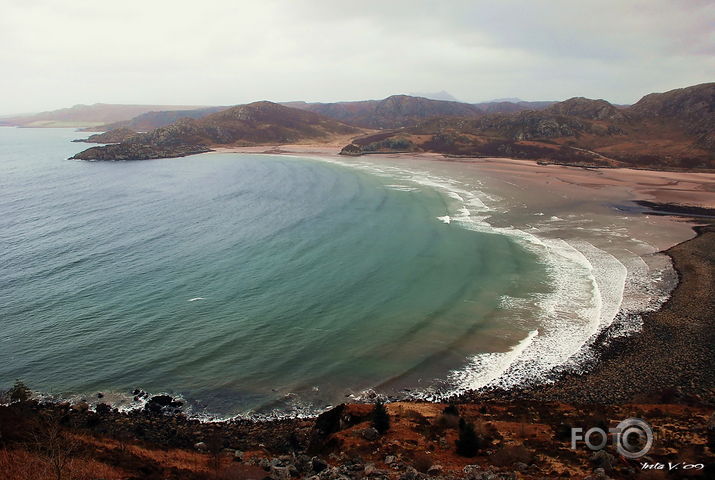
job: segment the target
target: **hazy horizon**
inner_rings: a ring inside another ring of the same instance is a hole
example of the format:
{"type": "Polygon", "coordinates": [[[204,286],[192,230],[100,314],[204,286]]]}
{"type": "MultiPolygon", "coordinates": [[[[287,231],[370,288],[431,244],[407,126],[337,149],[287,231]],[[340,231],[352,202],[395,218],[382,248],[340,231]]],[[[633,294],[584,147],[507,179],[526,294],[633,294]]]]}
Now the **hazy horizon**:
{"type": "Polygon", "coordinates": [[[232,105],[260,100],[326,102],[377,99],[400,93],[446,91],[461,101],[471,103],[516,96],[524,100],[561,100],[575,96],[604,99],[617,104],[632,104],[644,95],[715,80],[715,4],[705,1],[554,1],[545,6],[523,1],[483,2],[394,1],[387,4],[369,0],[357,4],[338,1],[291,2],[284,0],[249,2],[208,1],[188,9],[164,0],[149,3],[130,0],[121,4],[40,0],[32,2],[10,0],[4,7],[0,25],[0,40],[7,46],[0,54],[4,69],[0,86],[5,94],[0,113],[6,115],[45,111],[81,104],[232,105]]]}

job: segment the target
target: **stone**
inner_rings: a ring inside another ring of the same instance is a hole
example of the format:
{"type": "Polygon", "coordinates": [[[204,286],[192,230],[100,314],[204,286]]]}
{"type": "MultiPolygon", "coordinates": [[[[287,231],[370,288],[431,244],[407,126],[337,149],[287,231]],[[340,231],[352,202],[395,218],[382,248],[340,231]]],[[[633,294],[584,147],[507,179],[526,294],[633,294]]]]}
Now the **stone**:
{"type": "Polygon", "coordinates": [[[327,469],[328,465],[325,461],[318,457],[313,457],[311,460],[312,469],[315,473],[319,473],[327,469]]]}
{"type": "Polygon", "coordinates": [[[360,431],[360,435],[366,440],[370,441],[374,441],[378,439],[380,435],[378,431],[373,427],[369,427],[360,431]]]}
{"type": "Polygon", "coordinates": [[[616,458],[605,450],[599,450],[592,455],[589,460],[594,463],[597,468],[602,468],[606,472],[612,472],[613,468],[616,458]]]}
{"type": "Polygon", "coordinates": [[[84,413],[88,411],[89,409],[89,404],[85,401],[81,401],[71,406],[71,409],[75,411],[80,413],[84,413]]]}
{"type": "Polygon", "coordinates": [[[388,465],[390,465],[396,462],[396,457],[392,455],[389,455],[385,457],[385,459],[384,463],[388,465]]]}
{"type": "Polygon", "coordinates": [[[269,477],[274,480],[290,480],[292,477],[289,467],[271,466],[269,472],[269,477]]]}
{"type": "Polygon", "coordinates": [[[207,444],[204,442],[198,442],[194,444],[194,449],[201,451],[207,451],[207,444]]]}
{"type": "Polygon", "coordinates": [[[466,465],[463,469],[463,473],[464,473],[468,476],[476,474],[481,472],[481,468],[480,466],[475,464],[470,464],[472,465],[466,465]]]}

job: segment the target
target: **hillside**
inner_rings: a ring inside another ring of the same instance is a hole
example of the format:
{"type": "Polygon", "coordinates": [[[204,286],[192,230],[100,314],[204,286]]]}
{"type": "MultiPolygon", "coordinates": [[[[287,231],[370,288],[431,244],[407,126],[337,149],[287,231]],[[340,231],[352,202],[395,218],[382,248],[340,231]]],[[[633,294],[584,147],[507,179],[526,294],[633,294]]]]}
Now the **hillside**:
{"type": "Polygon", "coordinates": [[[535,159],[544,161],[587,166],[595,166],[715,170],[715,82],[658,94],[648,95],[631,107],[619,108],[604,100],[594,100],[578,97],[556,103],[541,110],[485,115],[474,118],[443,117],[427,119],[412,127],[369,135],[356,139],[341,152],[348,155],[392,151],[425,151],[457,156],[492,156],[535,159]]]}
{"type": "Polygon", "coordinates": [[[165,111],[194,109],[199,107],[185,106],[157,105],[140,105],[106,104],[98,103],[91,105],[76,105],[72,107],[39,113],[4,118],[0,119],[0,125],[9,126],[34,127],[70,127],[95,126],[129,120],[139,115],[152,111],[165,111]]]}
{"type": "Polygon", "coordinates": [[[152,111],[141,114],[131,119],[102,125],[85,129],[87,131],[108,131],[120,128],[128,128],[136,132],[147,132],[157,128],[169,125],[177,121],[182,118],[201,118],[213,113],[221,111],[231,107],[209,107],[186,110],[174,110],[152,111]]]}
{"type": "Polygon", "coordinates": [[[653,93],[645,96],[638,102],[628,109],[629,114],[644,121],[663,122],[675,122],[685,129],[688,134],[695,136],[697,145],[710,150],[715,149],[715,82],[702,84],[663,93],[653,93]]]}
{"type": "Polygon", "coordinates": [[[87,160],[120,160],[161,158],[182,156],[209,151],[213,146],[249,146],[254,145],[328,141],[336,136],[352,135],[361,133],[360,129],[340,123],[312,112],[287,107],[270,102],[262,101],[230,108],[198,119],[184,118],[168,126],[155,129],[150,132],[135,135],[118,144],[90,148],[77,154],[72,158],[87,160]]]}
{"type": "Polygon", "coordinates": [[[542,110],[558,102],[550,101],[524,101],[517,99],[510,99],[508,100],[502,100],[478,103],[472,104],[484,113],[515,113],[528,110],[542,110]]]}
{"type": "Polygon", "coordinates": [[[482,113],[479,109],[469,104],[451,101],[435,100],[405,95],[394,95],[381,100],[372,100],[351,102],[321,103],[292,102],[285,105],[320,114],[348,124],[366,128],[383,129],[413,125],[421,120],[437,116],[448,116],[471,117],[477,116],[482,113]]]}
{"type": "Polygon", "coordinates": [[[120,127],[101,133],[92,135],[85,139],[79,139],[73,140],[73,142],[96,143],[101,143],[105,144],[110,143],[119,143],[124,141],[137,134],[137,131],[127,127],[120,127]]]}

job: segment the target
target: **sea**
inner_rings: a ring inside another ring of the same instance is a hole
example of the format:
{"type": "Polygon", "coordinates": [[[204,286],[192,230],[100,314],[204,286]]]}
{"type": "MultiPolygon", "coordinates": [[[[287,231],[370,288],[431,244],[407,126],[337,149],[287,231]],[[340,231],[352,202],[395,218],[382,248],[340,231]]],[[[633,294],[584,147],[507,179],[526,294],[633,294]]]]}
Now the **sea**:
{"type": "Polygon", "coordinates": [[[476,388],[509,387],[550,379],[559,371],[588,369],[597,335],[607,329],[612,336],[631,334],[640,328],[640,313],[661,306],[677,279],[669,260],[652,240],[651,218],[618,199],[568,197],[557,191],[523,188],[518,181],[495,177],[470,164],[398,157],[349,158],[212,152],[183,158],[121,162],[87,162],[66,159],[88,146],[70,141],[84,135],[72,129],[0,128],[0,389],[19,379],[43,397],[109,402],[122,409],[141,408],[144,399],[133,396],[135,389],[183,398],[188,413],[202,418],[259,417],[310,415],[345,401],[358,401],[375,397],[437,399],[476,388]]]}

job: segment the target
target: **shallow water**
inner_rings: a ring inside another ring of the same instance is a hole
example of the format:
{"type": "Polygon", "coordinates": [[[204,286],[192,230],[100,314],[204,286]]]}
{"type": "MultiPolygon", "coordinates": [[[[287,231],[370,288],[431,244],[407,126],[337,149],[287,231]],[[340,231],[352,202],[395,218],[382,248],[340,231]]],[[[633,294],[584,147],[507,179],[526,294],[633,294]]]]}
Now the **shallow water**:
{"type": "MultiPolygon", "coordinates": [[[[125,394],[134,388],[183,395],[195,411],[225,416],[251,412],[310,412],[371,388],[390,393],[406,390],[421,396],[497,383],[508,385],[533,378],[551,368],[584,356],[583,343],[611,322],[619,309],[633,312],[657,304],[672,283],[667,260],[645,241],[631,238],[627,230],[633,220],[598,203],[548,202],[462,166],[399,160],[320,160],[307,158],[241,154],[214,154],[143,162],[93,163],[63,160],[84,147],[67,141],[79,135],[67,129],[1,129],[0,134],[0,361],[0,385],[21,378],[35,389],[62,395],[89,395],[100,390],[116,401],[132,402],[125,394]]],[[[621,315],[624,331],[637,328],[637,318],[621,315]]]]}

